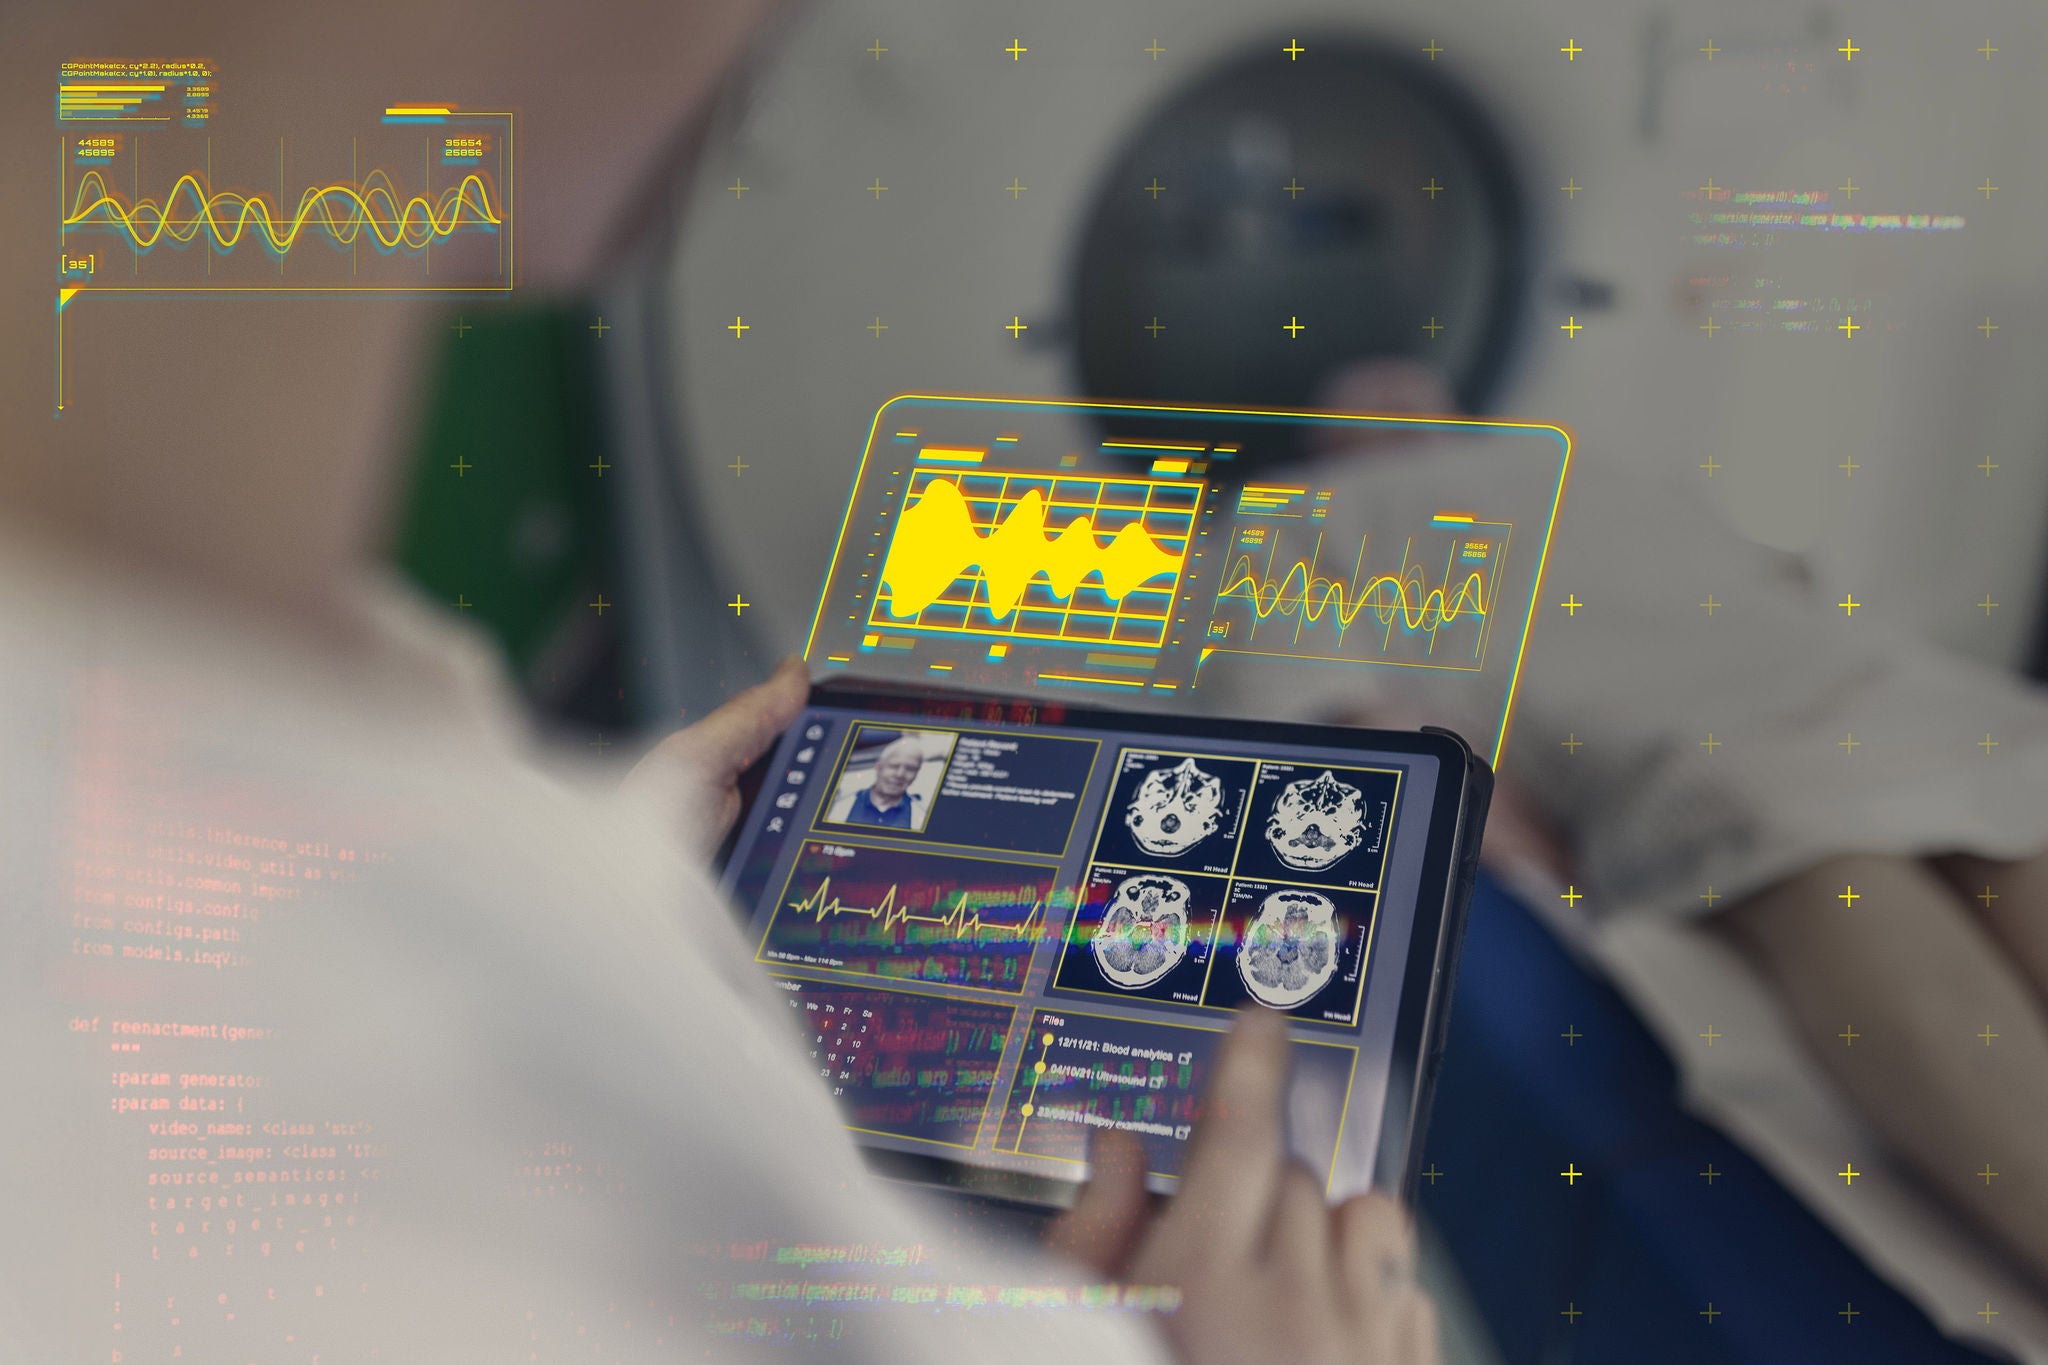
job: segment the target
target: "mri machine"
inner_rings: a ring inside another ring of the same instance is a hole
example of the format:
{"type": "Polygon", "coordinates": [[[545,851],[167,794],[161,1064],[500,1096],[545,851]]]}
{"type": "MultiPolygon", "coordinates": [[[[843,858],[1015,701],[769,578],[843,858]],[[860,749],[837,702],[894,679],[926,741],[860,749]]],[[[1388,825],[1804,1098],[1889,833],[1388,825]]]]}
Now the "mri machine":
{"type": "MultiPolygon", "coordinates": [[[[607,355],[625,553],[635,579],[646,716],[697,712],[803,643],[870,418],[897,392],[1198,397],[1299,404],[1313,378],[1231,338],[1229,283],[1248,274],[1360,301],[1318,331],[1336,347],[1414,353],[1441,365],[1466,409],[1567,424],[1579,438],[1580,480],[1623,466],[1673,480],[1826,591],[1852,590],[1909,629],[1989,661],[2016,667],[2033,643],[2048,492],[2048,332],[2022,324],[2048,300],[2048,261],[2034,228],[2048,204],[2030,142],[2045,113],[2037,83],[1988,79],[1944,17],[1906,7],[1717,5],[1712,17],[1657,0],[1297,6],[1277,15],[1234,4],[1102,7],[1057,0],[1026,12],[902,1],[789,10],[718,108],[678,232],[619,271],[601,302],[638,344],[607,355]],[[1714,185],[1900,217],[1897,228],[1850,233],[1769,231],[1714,185]],[[1147,166],[1204,204],[1165,245],[1129,222],[1147,166]],[[1104,317],[1156,307],[1215,310],[1153,350],[1103,339],[1104,317]],[[1387,198],[1419,168],[1472,204],[1451,233],[1416,237],[1417,201],[1387,198]],[[1318,135],[1301,113],[1364,87],[1357,124],[1395,130],[1379,142],[1318,135]],[[1280,49],[1294,43],[1328,62],[1305,104],[1280,49]],[[1160,259],[1207,231],[1218,267],[1177,273],[1160,259]],[[1297,176],[1309,189],[1253,210],[1232,177],[1280,186],[1297,176]],[[1289,257],[1334,242],[1321,276],[1289,277],[1289,257]],[[1866,319],[1863,352],[1830,343],[1843,316],[1866,319]],[[1414,310],[1447,325],[1423,344],[1414,310]],[[1830,60],[1848,40],[1872,57],[1830,60]]],[[[2006,2],[1981,13],[2003,49],[2048,51],[2048,19],[2006,2]]],[[[1713,1076],[1678,1082],[1771,1169],[1774,1134],[1716,1106],[1713,1076]]],[[[2041,1360],[2042,1320],[2014,1290],[2004,1345],[2041,1360]]],[[[1877,1257],[1880,1269],[1953,1333],[1962,1312],[1930,1307],[1927,1274],[1877,1257]]],[[[1861,1252],[1914,1221],[1856,1227],[1824,1218],[1861,1252]]],[[[1552,924],[1525,948],[1555,954],[1571,930],[1552,924]]],[[[1650,959],[1674,946],[1645,939],[1622,950],[1650,959]]],[[[1755,1080],[1733,1061],[1720,1082],[1755,1080]]]]}

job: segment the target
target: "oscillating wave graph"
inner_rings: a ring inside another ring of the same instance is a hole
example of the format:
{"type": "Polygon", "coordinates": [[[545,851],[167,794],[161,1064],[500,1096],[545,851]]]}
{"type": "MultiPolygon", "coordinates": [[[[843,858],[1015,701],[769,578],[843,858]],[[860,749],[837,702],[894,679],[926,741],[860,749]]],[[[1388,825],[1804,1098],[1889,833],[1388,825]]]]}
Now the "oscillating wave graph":
{"type": "Polygon", "coordinates": [[[125,235],[138,251],[148,251],[167,235],[175,242],[190,243],[205,234],[216,251],[224,253],[237,247],[253,223],[270,252],[285,256],[311,226],[340,246],[351,245],[367,230],[379,250],[418,250],[465,229],[496,230],[503,222],[486,181],[474,172],[430,200],[421,194],[405,197],[386,172],[372,172],[361,184],[334,183],[306,188],[289,217],[262,196],[209,188],[198,173],[182,174],[162,200],[144,197],[128,203],[95,171],[81,177],[64,223],[65,228],[105,227],[125,235]]]}
{"type": "Polygon", "coordinates": [[[920,496],[901,513],[881,575],[888,590],[886,609],[895,618],[913,617],[941,599],[949,587],[977,569],[987,597],[979,602],[997,622],[1013,617],[1033,580],[1042,576],[1054,597],[1065,602],[1090,575],[1098,577],[1103,594],[1114,603],[1153,580],[1178,578],[1185,550],[1168,551],[1136,520],[1127,522],[1103,544],[1089,515],[1077,515],[1055,534],[1048,537],[1047,501],[1038,487],[1029,487],[984,535],[977,527],[971,506],[956,482],[938,477],[925,485],[920,496]]]}
{"type": "Polygon", "coordinates": [[[1469,573],[1453,594],[1443,584],[1429,589],[1419,565],[1401,575],[1377,575],[1355,588],[1345,580],[1312,574],[1307,562],[1296,561],[1277,582],[1263,579],[1248,554],[1239,556],[1218,599],[1237,596],[1249,603],[1258,619],[1299,614],[1304,622],[1313,624],[1329,613],[1341,639],[1360,613],[1370,610],[1379,624],[1414,632],[1434,631],[1464,616],[1483,617],[1486,613],[1483,576],[1477,572],[1469,573]]]}
{"type": "Polygon", "coordinates": [[[762,940],[760,959],[867,976],[937,982],[1010,992],[1020,991],[1034,950],[1047,925],[1047,907],[1057,887],[1056,869],[955,854],[824,844],[808,844],[788,876],[762,940]]]}
{"type": "MultiPolygon", "coordinates": [[[[811,894],[789,902],[787,907],[798,916],[812,916],[820,924],[830,917],[852,915],[867,918],[871,928],[886,933],[900,925],[927,926],[936,940],[980,942],[984,934],[1003,935],[1013,942],[1027,942],[1044,927],[1045,905],[1042,897],[1033,897],[1023,918],[1012,922],[986,921],[970,903],[977,893],[964,890],[956,892],[952,907],[939,914],[919,913],[909,904],[899,904],[900,885],[893,883],[873,905],[851,904],[832,894],[830,877],[826,877],[811,894]]],[[[1023,904],[1022,898],[1013,898],[1015,904],[1023,904]]]]}

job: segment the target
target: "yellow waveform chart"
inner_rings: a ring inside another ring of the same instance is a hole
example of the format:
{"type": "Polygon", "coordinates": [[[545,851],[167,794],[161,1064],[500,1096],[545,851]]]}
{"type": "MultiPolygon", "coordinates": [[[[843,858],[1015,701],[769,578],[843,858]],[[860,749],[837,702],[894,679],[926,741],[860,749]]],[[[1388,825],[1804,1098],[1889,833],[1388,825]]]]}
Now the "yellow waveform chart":
{"type": "Polygon", "coordinates": [[[1020,991],[1057,888],[1057,868],[958,854],[822,842],[806,844],[793,866],[765,930],[757,956],[760,961],[856,974],[1012,991],[1020,991]]]}
{"type": "Polygon", "coordinates": [[[481,173],[470,172],[454,185],[433,194],[405,194],[388,173],[376,169],[358,183],[338,182],[307,186],[289,212],[260,194],[212,189],[200,173],[183,173],[163,197],[124,196],[97,171],[88,172],[78,181],[62,224],[66,232],[95,229],[113,232],[139,253],[147,253],[166,240],[181,245],[201,240],[216,253],[229,254],[248,239],[280,259],[300,244],[310,229],[341,249],[360,243],[383,253],[421,250],[465,231],[494,231],[504,224],[490,184],[481,173]]]}
{"type": "Polygon", "coordinates": [[[1044,926],[1045,902],[1039,894],[1019,899],[1012,892],[997,893],[1009,911],[1022,910],[1022,918],[986,920],[975,905],[977,894],[966,888],[949,893],[950,907],[943,900],[920,911],[894,882],[871,904],[863,904],[861,895],[849,902],[834,893],[828,876],[810,893],[788,904],[794,916],[811,915],[820,923],[837,916],[857,916],[868,920],[865,931],[891,937],[899,926],[910,926],[905,932],[939,942],[983,942],[986,934],[1016,942],[1029,942],[1044,926]]]}
{"type": "Polygon", "coordinates": [[[979,471],[974,473],[915,469],[891,538],[869,620],[873,627],[952,635],[988,636],[1158,650],[1165,642],[1202,492],[1200,482],[979,471]]]}
{"type": "Polygon", "coordinates": [[[1240,527],[1220,586],[1203,653],[1227,652],[1337,661],[1369,661],[1468,671],[1481,669],[1498,577],[1508,543],[1505,524],[1468,522],[1451,531],[1424,538],[1406,536],[1397,568],[1376,572],[1365,567],[1371,536],[1361,537],[1350,567],[1324,564],[1321,533],[1307,554],[1283,552],[1280,533],[1264,527],[1240,527]],[[1417,539],[1446,539],[1442,553],[1417,539]]]}

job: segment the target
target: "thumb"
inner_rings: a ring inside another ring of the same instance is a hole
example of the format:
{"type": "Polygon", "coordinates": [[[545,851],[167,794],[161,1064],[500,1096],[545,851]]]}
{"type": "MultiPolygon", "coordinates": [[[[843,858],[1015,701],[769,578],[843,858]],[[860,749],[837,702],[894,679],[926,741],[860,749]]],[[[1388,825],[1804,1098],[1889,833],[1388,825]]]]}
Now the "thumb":
{"type": "Polygon", "coordinates": [[[1058,1217],[1045,1234],[1048,1248],[1086,1266],[1107,1279],[1120,1279],[1150,1217],[1144,1182],[1148,1158],[1142,1142],[1131,1133],[1105,1128],[1094,1137],[1090,1151],[1091,1176],[1073,1207],[1058,1217]]]}

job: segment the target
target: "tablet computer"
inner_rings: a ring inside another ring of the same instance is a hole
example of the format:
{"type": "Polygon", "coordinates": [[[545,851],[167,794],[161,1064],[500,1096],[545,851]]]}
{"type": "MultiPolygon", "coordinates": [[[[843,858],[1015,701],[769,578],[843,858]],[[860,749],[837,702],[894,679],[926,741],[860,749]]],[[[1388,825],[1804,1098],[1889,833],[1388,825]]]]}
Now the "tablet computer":
{"type": "Polygon", "coordinates": [[[889,1175],[1037,1206],[1066,1206],[1084,1178],[1092,1133],[1122,1127],[1144,1142],[1153,1190],[1175,1187],[1217,1047],[1239,1008],[1270,1009],[1288,1018],[1294,1061],[1284,1120],[1290,1147],[1338,1199],[1376,1185],[1412,1194],[1492,775],[1457,735],[1128,713],[940,690],[832,683],[814,688],[806,709],[743,784],[744,810],[721,856],[721,875],[756,954],[811,1040],[811,1058],[873,1164],[889,1175]]]}

